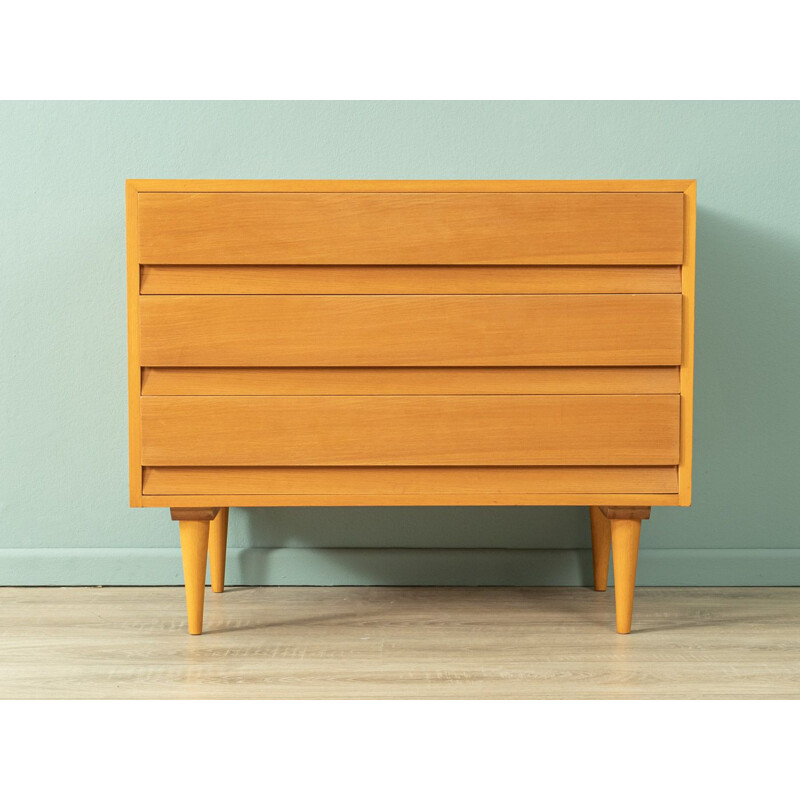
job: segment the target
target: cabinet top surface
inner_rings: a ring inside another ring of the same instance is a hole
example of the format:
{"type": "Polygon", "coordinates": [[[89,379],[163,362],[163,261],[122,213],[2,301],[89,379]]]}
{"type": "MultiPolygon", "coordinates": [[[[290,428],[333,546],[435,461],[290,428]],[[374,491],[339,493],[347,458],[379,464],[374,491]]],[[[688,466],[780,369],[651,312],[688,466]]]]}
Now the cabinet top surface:
{"type": "Polygon", "coordinates": [[[659,180],[250,180],[194,179],[190,180],[130,179],[126,183],[129,191],[140,192],[524,192],[671,192],[682,193],[693,190],[697,181],[693,179],[659,180]]]}

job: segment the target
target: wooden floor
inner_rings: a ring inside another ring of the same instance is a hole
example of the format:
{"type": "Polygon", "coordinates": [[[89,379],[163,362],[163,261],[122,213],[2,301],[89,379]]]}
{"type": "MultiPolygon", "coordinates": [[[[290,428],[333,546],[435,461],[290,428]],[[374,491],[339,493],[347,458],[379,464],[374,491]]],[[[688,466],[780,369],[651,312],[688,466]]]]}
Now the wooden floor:
{"type": "Polygon", "coordinates": [[[800,588],[638,588],[632,634],[623,637],[614,632],[613,593],[571,588],[231,588],[223,595],[206,594],[206,634],[187,635],[182,588],[0,588],[0,698],[800,698],[800,588]]]}

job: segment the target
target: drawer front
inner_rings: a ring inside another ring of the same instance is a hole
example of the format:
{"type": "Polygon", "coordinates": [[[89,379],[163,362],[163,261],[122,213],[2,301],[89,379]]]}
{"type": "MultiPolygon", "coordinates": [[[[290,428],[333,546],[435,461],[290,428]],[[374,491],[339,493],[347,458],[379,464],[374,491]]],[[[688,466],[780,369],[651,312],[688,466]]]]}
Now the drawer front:
{"type": "Polygon", "coordinates": [[[483,368],[435,367],[405,368],[401,367],[321,368],[149,367],[142,370],[141,395],[397,395],[562,394],[677,394],[679,390],[679,367],[493,367],[483,368]]]}
{"type": "Polygon", "coordinates": [[[140,264],[681,264],[683,259],[683,195],[679,192],[576,193],[496,192],[423,193],[363,192],[225,193],[147,192],[138,196],[138,256],[140,264]]]}
{"type": "Polygon", "coordinates": [[[140,285],[141,294],[191,295],[196,294],[226,295],[253,294],[516,294],[581,293],[681,293],[680,266],[480,266],[374,266],[152,265],[142,267],[140,285]]]}
{"type": "Polygon", "coordinates": [[[394,465],[672,465],[678,464],[679,397],[675,395],[580,395],[518,396],[371,396],[211,397],[141,397],[143,466],[394,465]]]}
{"type": "Polygon", "coordinates": [[[142,366],[297,366],[593,366],[678,365],[681,361],[681,296],[676,294],[631,294],[557,295],[367,295],[141,296],[140,301],[140,362],[142,366]]]}
{"type": "Polygon", "coordinates": [[[143,493],[150,495],[199,495],[220,493],[238,495],[296,495],[313,494],[332,497],[355,494],[400,496],[505,494],[520,495],[535,493],[673,493],[677,491],[677,468],[673,466],[638,467],[626,466],[600,466],[434,467],[407,466],[395,467],[234,467],[145,467],[143,479],[143,493]]]}

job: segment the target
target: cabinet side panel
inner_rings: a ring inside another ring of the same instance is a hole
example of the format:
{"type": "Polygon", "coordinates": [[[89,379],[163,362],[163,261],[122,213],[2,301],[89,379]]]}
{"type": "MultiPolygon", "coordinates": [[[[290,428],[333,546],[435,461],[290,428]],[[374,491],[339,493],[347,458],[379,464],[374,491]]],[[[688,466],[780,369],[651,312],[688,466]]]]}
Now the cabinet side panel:
{"type": "Polygon", "coordinates": [[[681,272],[682,290],[682,323],[683,327],[682,344],[682,357],[680,369],[681,404],[679,479],[679,501],[681,506],[691,505],[693,437],[694,338],[695,310],[696,222],[696,181],[686,189],[684,196],[684,241],[685,253],[681,272]]]}
{"type": "Polygon", "coordinates": [[[128,340],[128,397],[129,431],[129,472],[130,502],[131,506],[142,506],[141,435],[140,412],[141,379],[139,329],[139,292],[140,270],[138,250],[138,190],[133,182],[128,181],[126,185],[126,239],[127,261],[127,318],[128,340]]]}

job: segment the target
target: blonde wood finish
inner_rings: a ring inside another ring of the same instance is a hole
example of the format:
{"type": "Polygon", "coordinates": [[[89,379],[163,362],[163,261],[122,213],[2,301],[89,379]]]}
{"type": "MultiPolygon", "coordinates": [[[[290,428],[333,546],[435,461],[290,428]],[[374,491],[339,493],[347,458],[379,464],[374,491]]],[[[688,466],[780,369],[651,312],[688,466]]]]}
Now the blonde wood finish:
{"type": "Polygon", "coordinates": [[[627,295],[319,296],[144,296],[140,298],[142,366],[524,366],[677,365],[681,358],[681,297],[677,295],[627,295]]]}
{"type": "Polygon", "coordinates": [[[681,274],[682,287],[683,313],[682,357],[680,371],[681,393],[681,420],[679,478],[681,505],[686,506],[691,505],[692,472],[693,398],[694,375],[695,279],[696,244],[696,184],[694,180],[686,190],[684,197],[684,245],[685,249],[681,274]]]}
{"type": "Polygon", "coordinates": [[[219,593],[224,592],[226,556],[229,508],[222,508],[210,524],[209,541],[209,553],[211,584],[213,592],[219,593]]]}
{"type": "Polygon", "coordinates": [[[607,519],[642,520],[650,518],[651,508],[648,506],[632,506],[624,507],[612,506],[614,507],[601,506],[600,511],[607,519]]]}
{"type": "Polygon", "coordinates": [[[128,349],[127,358],[128,376],[129,490],[131,506],[141,506],[142,486],[141,463],[141,416],[139,406],[139,400],[141,392],[141,378],[139,340],[139,317],[140,269],[138,251],[138,193],[134,182],[128,181],[126,185],[126,243],[127,277],[126,285],[127,301],[127,333],[128,349]]]}
{"type": "Polygon", "coordinates": [[[609,521],[598,507],[592,506],[590,510],[591,538],[592,542],[593,572],[594,587],[596,591],[605,591],[607,588],[611,546],[611,534],[609,521]]]}
{"type": "Polygon", "coordinates": [[[220,368],[164,367],[142,369],[142,394],[147,396],[170,395],[285,395],[350,394],[358,395],[477,394],[679,394],[679,367],[597,367],[437,368],[433,367],[413,368],[220,368]]]}
{"type": "Polygon", "coordinates": [[[462,492],[388,493],[374,494],[362,492],[343,494],[290,494],[286,493],[258,494],[244,494],[220,493],[196,495],[171,494],[167,495],[142,495],[141,505],[148,507],[169,507],[184,503],[193,505],[203,502],[220,505],[226,503],[231,506],[252,507],[419,506],[494,506],[499,505],[552,506],[590,506],[608,502],[623,504],[645,502],[657,506],[679,506],[679,494],[675,493],[631,493],[623,494],[605,493],[555,492],[549,490],[541,493],[485,492],[466,493],[462,492]]]}
{"type": "Polygon", "coordinates": [[[616,623],[617,634],[630,634],[631,628],[641,523],[641,519],[627,519],[613,518],[608,521],[611,532],[614,572],[616,623]]]}
{"type": "Polygon", "coordinates": [[[798,699],[800,683],[800,587],[640,587],[637,592],[635,636],[612,636],[608,629],[614,614],[611,593],[596,593],[587,588],[455,587],[242,587],[207,597],[205,635],[175,642],[183,623],[183,590],[177,587],[0,587],[0,698],[5,699],[606,699],[798,699]]]}
{"type": "MultiPolygon", "coordinates": [[[[138,296],[134,299],[131,287],[138,288],[142,259],[137,247],[138,201],[141,196],[151,193],[217,193],[221,192],[291,194],[300,192],[323,193],[359,192],[366,193],[434,193],[444,192],[448,194],[521,193],[557,194],[562,193],[678,193],[684,206],[684,254],[675,264],[694,260],[693,217],[687,218],[687,212],[694,209],[695,181],[387,181],[185,181],[137,180],[128,182],[129,274],[129,323],[132,359],[136,349],[133,345],[138,326],[138,296]]],[[[208,498],[188,495],[163,496],[147,498],[142,496],[140,483],[142,470],[134,455],[139,442],[138,429],[140,422],[136,408],[138,392],[134,398],[134,387],[139,385],[140,369],[131,363],[131,504],[162,505],[172,497],[174,502],[202,504],[208,498]]],[[[600,495],[551,493],[553,503],[585,502],[594,504],[604,502],[635,504],[638,498],[632,495],[618,495],[604,497],[600,495]]],[[[283,500],[287,502],[303,502],[303,495],[248,494],[236,496],[236,502],[278,504],[283,500]]],[[[669,506],[676,502],[674,492],[640,497],[637,501],[669,506]]],[[[625,391],[621,382],[619,387],[563,389],[563,393],[574,391],[586,392],[625,391]]],[[[691,438],[686,446],[686,425],[681,426],[681,460],[690,452],[691,438]]],[[[414,501],[433,503],[448,499],[439,495],[414,496],[414,501]]],[[[546,495],[528,495],[529,501],[540,504],[546,501],[546,495]]],[[[638,270],[651,271],[651,267],[633,265],[630,270],[633,281],[638,270]]],[[[562,393],[557,387],[547,388],[543,387],[527,391],[562,393]]],[[[544,264],[542,266],[554,275],[564,267],[544,264]]],[[[223,370],[215,374],[214,381],[233,376],[223,370]]],[[[495,502],[497,498],[485,495],[475,497],[476,502],[486,499],[495,502]]],[[[363,493],[359,499],[372,502],[375,496],[363,493]]],[[[682,423],[689,418],[684,407],[681,414],[682,423]]],[[[302,385],[296,389],[286,388],[287,392],[307,390],[302,385]]],[[[688,376],[684,369],[681,380],[685,386],[688,376]]],[[[216,493],[213,502],[218,505],[222,496],[216,493]]],[[[358,391],[345,386],[335,391],[358,391]]],[[[516,391],[512,388],[499,387],[497,391],[516,391]]],[[[683,327],[689,327],[692,321],[683,319],[683,327]]],[[[506,493],[505,500],[513,500],[513,493],[506,493]]],[[[620,265],[608,264],[609,269],[619,269],[620,265]]],[[[630,392],[650,391],[631,387],[630,392]]],[[[330,496],[332,500],[342,501],[342,496],[330,496]]],[[[251,379],[242,372],[244,384],[251,379]]],[[[396,390],[377,387],[378,392],[396,390]]],[[[386,501],[404,499],[386,496],[386,501]]],[[[660,265],[673,270],[675,265],[660,265]]],[[[453,496],[453,501],[462,502],[458,496],[453,496]]],[[[587,265],[578,265],[578,269],[587,269],[587,265]]],[[[319,377],[318,373],[311,380],[312,384],[319,377]]]]}
{"type": "Polygon", "coordinates": [[[683,196],[678,193],[645,193],[623,192],[576,193],[500,192],[452,193],[445,190],[436,193],[388,192],[197,193],[151,192],[139,194],[139,263],[144,264],[466,264],[680,264],[683,257],[683,196]]]}
{"type": "Polygon", "coordinates": [[[677,492],[677,467],[472,467],[227,467],[145,467],[144,472],[144,494],[210,494],[214,492],[236,494],[355,494],[359,493],[388,494],[454,494],[558,492],[661,493],[677,492]]]}
{"type": "Polygon", "coordinates": [[[201,634],[203,627],[204,594],[207,564],[207,556],[210,524],[208,520],[181,520],[179,524],[184,576],[188,630],[190,634],[201,634]]]}
{"type": "Polygon", "coordinates": [[[567,266],[559,267],[537,266],[469,266],[352,266],[154,265],[141,268],[141,294],[452,294],[681,293],[680,266],[567,266]]]}
{"type": "Polygon", "coordinates": [[[143,433],[142,460],[145,466],[217,466],[480,465],[675,465],[678,457],[679,397],[672,395],[431,396],[185,397],[143,397],[141,401],[143,433]]]}
{"type": "MultiPolygon", "coordinates": [[[[131,504],[179,508],[185,525],[209,524],[191,511],[236,505],[589,505],[613,517],[593,525],[598,589],[604,556],[602,526],[618,528],[625,598],[620,604],[621,628],[630,623],[635,567],[630,532],[643,516],[636,508],[690,503],[691,473],[696,182],[692,181],[500,182],[444,181],[130,181],[127,186],[131,504]]],[[[223,535],[212,538],[212,561],[224,560],[223,535]]]]}
{"type": "Polygon", "coordinates": [[[186,520],[193,521],[210,521],[216,518],[220,508],[202,507],[170,507],[172,521],[182,521],[186,520]]]}
{"type": "Polygon", "coordinates": [[[683,193],[695,184],[695,180],[327,180],[233,180],[127,179],[126,186],[139,193],[160,192],[185,192],[194,193],[241,192],[245,193],[352,192],[405,193],[409,192],[486,193],[503,192],[507,193],[618,192],[650,193],[673,192],[683,193]]]}

